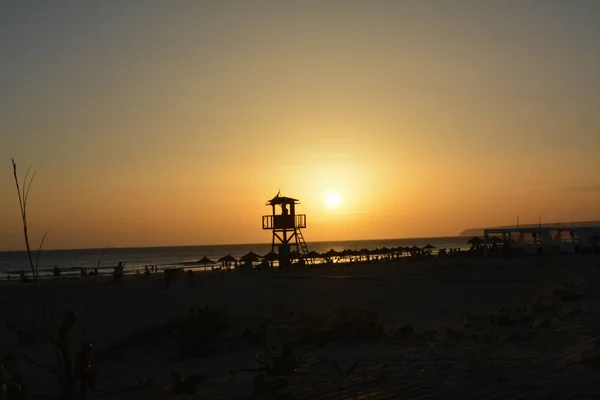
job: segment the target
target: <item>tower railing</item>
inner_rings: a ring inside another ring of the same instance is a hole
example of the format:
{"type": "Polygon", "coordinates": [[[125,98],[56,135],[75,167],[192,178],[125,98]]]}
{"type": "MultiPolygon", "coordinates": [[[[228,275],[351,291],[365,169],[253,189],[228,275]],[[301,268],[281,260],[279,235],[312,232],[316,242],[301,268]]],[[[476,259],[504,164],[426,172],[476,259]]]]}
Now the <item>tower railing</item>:
{"type": "Polygon", "coordinates": [[[306,228],[306,215],[304,214],[299,214],[295,215],[295,228],[306,228]]]}
{"type": "Polygon", "coordinates": [[[262,222],[263,230],[282,229],[297,229],[306,228],[306,214],[297,214],[295,215],[266,215],[262,216],[262,222]]]}

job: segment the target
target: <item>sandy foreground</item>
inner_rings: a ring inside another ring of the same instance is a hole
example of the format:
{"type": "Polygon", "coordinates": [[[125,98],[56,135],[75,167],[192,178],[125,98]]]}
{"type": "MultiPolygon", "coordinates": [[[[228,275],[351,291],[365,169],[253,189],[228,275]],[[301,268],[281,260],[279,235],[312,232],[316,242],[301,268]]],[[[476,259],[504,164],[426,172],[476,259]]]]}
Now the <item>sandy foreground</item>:
{"type": "MultiPolygon", "coordinates": [[[[541,399],[600,398],[600,387],[597,383],[600,364],[600,257],[570,255],[511,259],[469,259],[383,262],[367,265],[312,268],[303,270],[197,273],[192,284],[187,275],[179,276],[167,289],[163,275],[127,276],[120,286],[103,277],[22,284],[8,281],[0,284],[0,350],[4,355],[10,349],[33,359],[51,371],[59,368],[56,351],[41,332],[55,333],[67,310],[79,314],[70,334],[73,349],[88,341],[94,345],[96,384],[87,398],[171,398],[178,395],[171,382],[172,369],[185,379],[193,373],[201,376],[192,399],[249,399],[255,391],[253,381],[259,373],[256,355],[283,376],[288,387],[256,395],[256,399],[288,398],[311,399],[451,399],[541,399]],[[280,364],[274,363],[267,350],[279,355],[284,348],[293,348],[293,354],[280,364]],[[192,321],[190,309],[209,307],[192,321]],[[298,371],[286,367],[298,356],[298,371]]],[[[33,392],[48,398],[59,390],[56,377],[18,356],[17,368],[33,392]]],[[[265,380],[270,381],[276,376],[264,371],[265,380]]]]}

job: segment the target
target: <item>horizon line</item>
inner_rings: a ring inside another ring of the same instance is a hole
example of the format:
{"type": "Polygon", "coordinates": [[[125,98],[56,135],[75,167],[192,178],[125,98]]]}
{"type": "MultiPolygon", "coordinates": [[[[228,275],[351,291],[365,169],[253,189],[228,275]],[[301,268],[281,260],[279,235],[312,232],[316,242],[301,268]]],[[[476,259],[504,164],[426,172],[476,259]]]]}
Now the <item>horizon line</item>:
{"type": "MultiPolygon", "coordinates": [[[[170,245],[148,246],[133,246],[121,247],[117,246],[101,247],[95,247],[87,248],[83,247],[77,248],[56,248],[42,249],[41,252],[48,251],[63,251],[86,250],[99,250],[122,249],[148,249],[171,248],[205,247],[212,246],[236,246],[267,245],[272,245],[268,242],[264,242],[260,243],[231,243],[209,244],[181,245],[170,245]]],[[[451,236],[434,236],[412,237],[381,238],[361,239],[331,240],[306,241],[308,243],[346,242],[371,241],[379,241],[406,240],[438,239],[455,238],[463,237],[460,235],[455,235],[451,236]]],[[[2,250],[0,253],[21,252],[26,252],[26,249],[22,249],[18,250],[2,250]]],[[[36,250],[32,250],[32,254],[38,251],[36,250]]]]}

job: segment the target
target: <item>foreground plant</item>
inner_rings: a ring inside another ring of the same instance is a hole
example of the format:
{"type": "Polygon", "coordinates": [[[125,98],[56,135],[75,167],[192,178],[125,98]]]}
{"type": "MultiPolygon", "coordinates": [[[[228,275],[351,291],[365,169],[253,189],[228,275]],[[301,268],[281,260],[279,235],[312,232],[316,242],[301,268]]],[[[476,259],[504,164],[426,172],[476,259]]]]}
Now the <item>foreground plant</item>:
{"type": "Polygon", "coordinates": [[[217,350],[218,341],[222,333],[229,325],[224,310],[214,310],[207,305],[203,308],[197,307],[192,307],[188,316],[177,337],[179,354],[184,357],[201,357],[212,353],[217,350]]]}
{"type": "Polygon", "coordinates": [[[27,204],[32,183],[35,176],[35,172],[30,176],[31,167],[28,168],[24,178],[22,187],[20,186],[17,171],[17,166],[13,158],[12,161],[13,171],[20,207],[20,212],[22,223],[28,259],[29,262],[33,280],[36,280],[38,276],[39,256],[46,237],[50,230],[49,228],[43,236],[39,246],[35,264],[34,263],[28,234],[27,215],[27,204]]]}
{"type": "Polygon", "coordinates": [[[253,388],[254,390],[253,397],[259,396],[263,394],[268,394],[279,397],[283,395],[282,391],[286,389],[289,385],[288,380],[282,377],[277,377],[271,380],[267,380],[263,374],[258,374],[253,380],[253,388]]]}
{"type": "Polygon", "coordinates": [[[171,370],[171,383],[162,388],[170,392],[174,395],[181,396],[189,395],[190,396],[194,395],[197,391],[198,387],[204,380],[202,376],[194,374],[188,375],[187,377],[183,377],[173,370],[171,370]]]}
{"type": "Polygon", "coordinates": [[[292,347],[285,346],[280,354],[275,354],[269,350],[268,351],[271,358],[271,362],[266,362],[261,359],[259,354],[256,358],[256,360],[262,367],[259,369],[275,376],[282,376],[297,372],[299,367],[306,361],[304,357],[295,355],[292,347]]]}
{"type": "MultiPolygon", "coordinates": [[[[33,323],[28,323],[32,328],[39,333],[44,340],[39,343],[49,343],[54,347],[58,354],[57,364],[53,366],[48,366],[38,361],[38,357],[32,357],[22,353],[8,345],[4,344],[14,354],[35,366],[45,371],[58,377],[60,385],[62,389],[61,398],[68,400],[85,400],[87,397],[87,388],[95,386],[95,373],[94,360],[92,354],[92,345],[89,343],[84,343],[74,358],[70,345],[71,339],[69,334],[77,319],[77,314],[72,311],[68,311],[65,315],[56,335],[41,328],[33,323]]],[[[8,381],[2,381],[3,385],[6,385],[8,381]]],[[[4,397],[0,397],[0,400],[4,400],[4,397]]],[[[3,375],[2,379],[7,379],[3,375]]]]}
{"type": "Polygon", "coordinates": [[[24,385],[19,374],[14,372],[11,367],[11,366],[15,364],[17,360],[11,352],[0,360],[0,400],[13,400],[22,399],[24,396],[24,385]]]}

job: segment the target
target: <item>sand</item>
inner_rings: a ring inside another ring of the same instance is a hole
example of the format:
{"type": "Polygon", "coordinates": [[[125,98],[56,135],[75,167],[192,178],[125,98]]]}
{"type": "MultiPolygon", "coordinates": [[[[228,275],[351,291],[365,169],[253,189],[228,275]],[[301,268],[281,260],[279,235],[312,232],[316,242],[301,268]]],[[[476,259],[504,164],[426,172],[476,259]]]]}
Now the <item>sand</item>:
{"type": "MultiPolygon", "coordinates": [[[[600,255],[569,255],[510,259],[468,259],[378,262],[366,265],[311,268],[303,270],[197,273],[193,285],[186,275],[179,277],[167,288],[162,275],[127,276],[120,286],[103,277],[21,284],[13,281],[0,284],[0,349],[6,353],[7,346],[54,369],[57,364],[55,350],[31,325],[55,333],[65,311],[74,310],[79,316],[70,334],[74,348],[86,341],[93,342],[98,383],[89,392],[89,398],[170,398],[173,394],[163,388],[169,383],[172,368],[183,376],[196,373],[204,377],[192,399],[248,399],[253,393],[253,380],[259,372],[238,370],[257,368],[256,354],[269,361],[268,348],[278,351],[288,344],[304,361],[295,373],[285,374],[289,387],[282,392],[304,399],[383,398],[443,399],[450,398],[600,398],[600,390],[594,385],[600,360],[600,255]],[[191,307],[203,307],[208,304],[211,316],[223,309],[226,323],[208,346],[195,346],[206,331],[193,331],[184,346],[182,339],[191,307]],[[246,327],[256,334],[266,322],[264,342],[257,344],[243,337],[246,327]],[[192,354],[207,347],[206,354],[192,354]]],[[[17,368],[35,393],[51,395],[59,390],[56,378],[19,357],[17,368]]],[[[266,394],[255,398],[275,398],[266,394]]]]}

